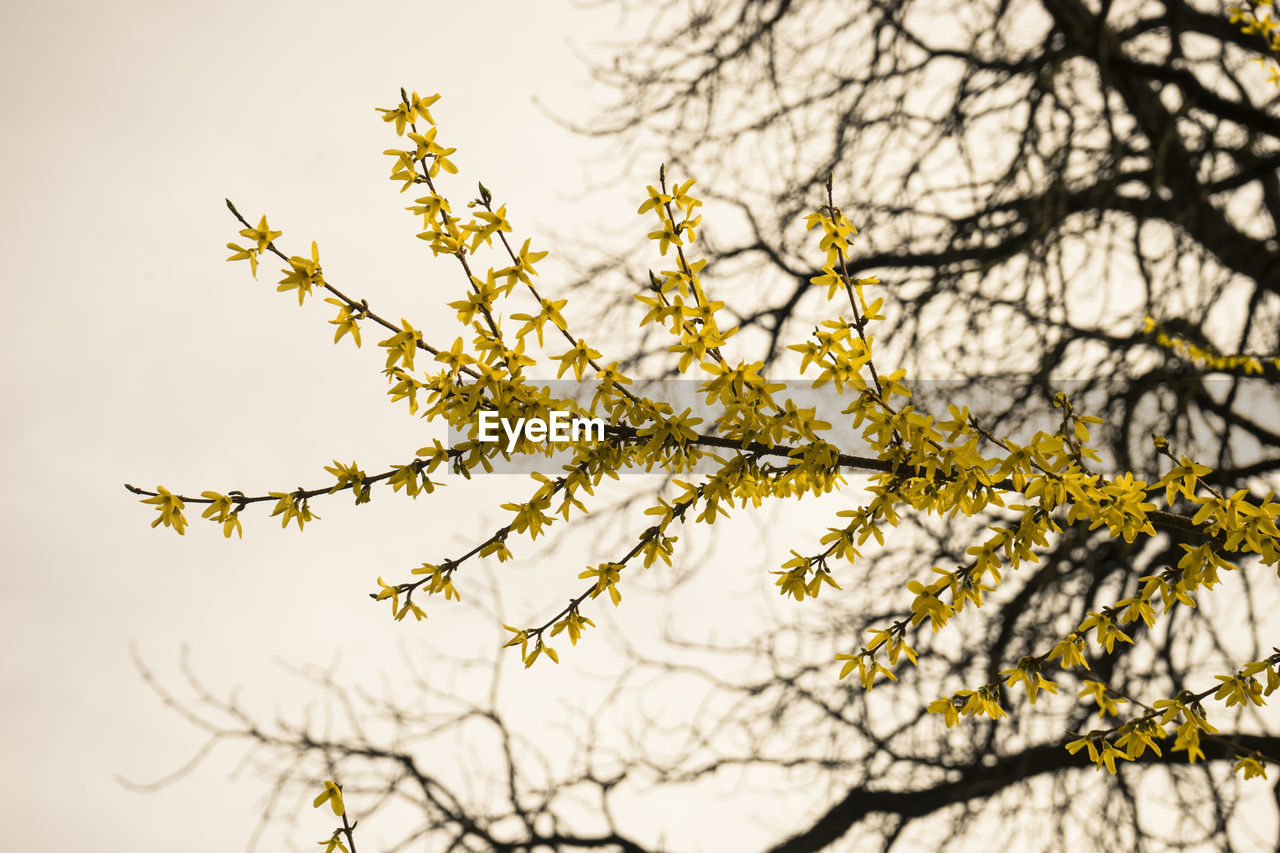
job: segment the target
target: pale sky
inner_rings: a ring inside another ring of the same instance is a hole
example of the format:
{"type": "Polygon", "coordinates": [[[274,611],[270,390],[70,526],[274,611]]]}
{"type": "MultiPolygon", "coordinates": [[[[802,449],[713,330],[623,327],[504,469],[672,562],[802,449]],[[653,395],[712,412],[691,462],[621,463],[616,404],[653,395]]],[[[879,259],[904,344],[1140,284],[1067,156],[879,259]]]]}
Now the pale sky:
{"type": "MultiPolygon", "coordinates": [[[[605,223],[631,223],[637,201],[623,193],[609,210],[574,201],[588,180],[613,176],[604,147],[562,129],[532,102],[572,119],[589,119],[587,67],[572,53],[613,32],[616,19],[556,1],[466,3],[127,3],[52,2],[11,6],[0,34],[4,257],[1,277],[11,316],[2,340],[8,484],[3,493],[6,592],[0,602],[2,716],[0,797],[6,847],[37,853],[77,849],[222,851],[244,849],[267,787],[252,773],[229,779],[241,751],[218,752],[187,778],[155,794],[129,792],[116,778],[151,781],[179,768],[201,737],[145,688],[130,659],[131,642],[164,683],[181,692],[179,646],[189,644],[193,669],[222,697],[239,687],[249,707],[287,715],[318,696],[284,674],[279,662],[325,665],[337,659],[345,677],[397,673],[399,650],[424,640],[452,650],[489,654],[499,633],[477,618],[436,612],[423,625],[395,624],[366,598],[377,575],[401,573],[491,532],[495,489],[488,485],[413,502],[388,496],[356,511],[346,498],[315,503],[322,520],[301,535],[258,513],[241,541],[226,541],[193,511],[187,536],[148,527],[154,513],[122,489],[123,482],[193,493],[208,488],[262,491],[323,483],[331,459],[359,460],[370,472],[409,458],[429,437],[425,424],[388,402],[373,331],[363,350],[333,345],[330,307],[274,293],[272,264],[253,282],[246,266],[223,261],[238,228],[222,203],[228,196],[252,219],[265,212],[291,254],[319,241],[328,277],[353,295],[429,331],[449,325],[440,308],[466,285],[453,267],[432,260],[387,173],[394,135],[373,108],[395,104],[400,86],[444,95],[433,112],[463,174],[446,188],[461,206],[481,179],[507,207],[518,237],[546,249],[557,232],[591,239],[605,223]]],[[[326,833],[329,821],[307,807],[288,838],[302,850],[326,833]]],[[[552,710],[553,691],[573,685],[543,672],[535,693],[552,710]]],[[[550,601],[543,595],[518,615],[539,616],[550,601]]]]}
{"type": "MultiPolygon", "coordinates": [[[[390,318],[407,317],[439,345],[459,334],[445,305],[466,287],[451,259],[433,260],[397,187],[386,179],[395,135],[373,109],[395,105],[400,87],[443,96],[432,111],[462,173],[442,186],[459,211],[481,180],[507,208],[517,238],[552,251],[540,286],[553,298],[562,286],[567,239],[629,248],[648,226],[634,212],[658,164],[620,162],[607,142],[576,136],[545,113],[585,122],[602,93],[574,49],[608,57],[603,40],[637,36],[637,23],[558,0],[439,3],[64,2],[12,5],[0,33],[0,180],[5,251],[0,272],[10,319],[0,340],[9,478],[3,492],[5,594],[0,599],[0,770],[4,847],[36,853],[86,849],[209,853],[245,849],[269,786],[251,769],[236,772],[243,748],[220,748],[188,776],[155,793],[133,792],[119,781],[154,782],[184,765],[203,737],[148,690],[131,661],[133,646],[165,685],[189,700],[178,663],[185,644],[193,670],[219,698],[235,692],[262,718],[296,718],[324,697],[284,666],[330,666],[345,685],[398,687],[407,653],[435,678],[427,647],[487,657],[504,634],[489,617],[463,607],[429,606],[426,623],[395,623],[367,598],[378,576],[404,578],[411,568],[470,547],[506,520],[495,507],[531,491],[523,477],[455,485],[415,503],[382,490],[370,506],[352,507],[346,494],[312,504],[322,521],[285,532],[261,505],[245,511],[245,538],[228,541],[191,506],[187,536],[148,527],[155,514],[122,487],[262,492],[324,485],[334,458],[380,472],[444,433],[387,401],[377,332],[367,328],[364,349],[332,344],[331,307],[275,292],[276,264],[265,261],[256,282],[245,265],[224,262],[239,227],[222,203],[229,197],[251,221],[266,213],[286,253],[303,254],[317,240],[328,280],[390,318]],[[622,187],[584,194],[584,187],[622,177],[622,187]]],[[[647,842],[664,833],[676,850],[729,850],[728,826],[750,850],[805,825],[798,813],[772,811],[772,792],[752,796],[728,780],[700,800],[672,791],[633,807],[623,826],[647,842]]],[[[691,632],[723,640],[748,631],[785,548],[769,550],[746,513],[698,540],[691,554],[716,541],[717,557],[682,594],[702,603],[691,632]]],[[[505,657],[504,688],[523,725],[554,749],[568,704],[587,708],[625,661],[615,643],[600,636],[574,650],[561,643],[562,665],[524,672],[513,654],[505,657]]],[[[578,590],[581,566],[615,557],[612,540],[569,537],[552,545],[512,542],[522,559],[499,568],[505,615],[528,624],[578,590]]],[[[637,588],[616,612],[599,613],[600,634],[643,644],[661,604],[637,588]]],[[[332,822],[305,804],[258,849],[313,849],[332,822]]],[[[675,685],[635,706],[679,729],[695,698],[675,685]]],[[[816,539],[831,516],[810,503],[787,537],[816,539]]],[[[372,822],[357,836],[362,853],[381,850],[382,829],[372,822]]],[[[592,320],[592,305],[576,305],[567,314],[620,348],[592,320]]],[[[483,695],[488,680],[459,677],[458,689],[483,695]]],[[[484,599],[484,589],[460,584],[469,600],[484,599]]],[[[767,607],[787,606],[769,591],[767,607]]]]}

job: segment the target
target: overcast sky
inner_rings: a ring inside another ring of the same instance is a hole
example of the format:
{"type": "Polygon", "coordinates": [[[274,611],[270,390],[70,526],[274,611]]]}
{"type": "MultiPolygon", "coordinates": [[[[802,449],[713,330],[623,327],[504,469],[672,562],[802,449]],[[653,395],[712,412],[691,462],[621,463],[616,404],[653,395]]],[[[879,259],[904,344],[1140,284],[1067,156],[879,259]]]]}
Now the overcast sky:
{"type": "MultiPolygon", "coordinates": [[[[608,57],[607,40],[639,35],[638,23],[557,0],[438,3],[52,2],[9,7],[0,34],[0,173],[5,309],[2,427],[10,474],[2,491],[5,595],[0,596],[0,770],[3,847],[33,853],[87,849],[212,853],[245,848],[268,787],[251,769],[235,773],[243,750],[220,749],[186,777],[154,793],[137,793],[120,781],[151,782],[182,768],[203,737],[148,690],[131,659],[133,647],[165,686],[191,702],[179,665],[184,644],[193,670],[216,696],[238,695],[261,718],[293,718],[324,697],[286,666],[330,666],[344,684],[402,686],[404,653],[423,663],[427,647],[489,656],[503,634],[493,620],[464,607],[431,607],[427,623],[395,623],[366,597],[378,576],[403,578],[413,566],[462,551],[503,523],[495,505],[530,492],[523,478],[457,485],[414,503],[385,492],[359,509],[344,495],[313,503],[322,521],[286,532],[259,507],[245,511],[245,539],[227,541],[191,507],[187,536],[148,527],[155,513],[123,489],[124,482],[193,494],[205,489],[254,493],[324,485],[333,459],[381,471],[443,433],[387,401],[376,332],[369,328],[364,349],[332,344],[331,308],[275,292],[276,264],[264,262],[257,282],[223,248],[239,229],[222,202],[228,197],[252,220],[265,213],[291,255],[318,241],[327,279],[390,318],[407,317],[439,344],[457,335],[447,304],[466,287],[450,258],[432,260],[396,186],[386,180],[395,136],[373,108],[394,106],[400,86],[443,96],[432,112],[462,174],[443,185],[458,212],[481,179],[506,206],[517,238],[552,251],[542,283],[547,295],[558,295],[570,240],[630,246],[643,223],[634,211],[657,165],[620,161],[610,143],[573,134],[547,114],[588,123],[602,93],[574,49],[608,57]]],[[[759,808],[729,781],[726,796],[695,800],[670,791],[628,816],[633,832],[652,842],[658,827],[681,849],[727,850],[727,827],[756,843],[797,827],[794,815],[759,808]]],[[[717,527],[717,559],[685,593],[703,603],[693,632],[726,639],[751,628],[741,614],[758,611],[762,559],[777,565],[749,517],[717,527]]],[[[624,660],[614,643],[561,648],[562,666],[525,673],[510,654],[503,673],[524,727],[556,745],[550,722],[599,693],[624,660]]],[[[504,614],[530,623],[579,588],[578,570],[612,557],[607,538],[519,546],[522,561],[501,567],[504,614]]],[[[259,849],[310,848],[331,826],[325,815],[306,808],[259,849]]],[[[613,636],[641,642],[660,603],[628,590],[613,636]]],[[[648,708],[678,729],[694,697],[671,687],[648,708]]],[[[828,516],[807,503],[803,521],[820,532],[828,516]]],[[[488,680],[459,678],[458,690],[483,693],[488,680]]],[[[377,851],[380,829],[372,823],[359,849],[377,851]]],[[[568,316],[590,323],[593,306],[578,305],[568,316]]]]}
{"type": "MultiPolygon", "coordinates": [[[[572,135],[533,103],[569,119],[589,119],[588,71],[569,46],[587,50],[614,31],[617,19],[554,0],[471,3],[54,2],[9,7],[0,34],[4,255],[1,275],[9,317],[3,337],[4,439],[10,472],[3,493],[5,592],[0,609],[4,847],[36,853],[77,849],[224,851],[244,848],[266,788],[251,774],[228,778],[239,752],[217,753],[187,778],[155,794],[134,794],[117,777],[150,782],[179,768],[201,737],[147,690],[129,658],[132,643],[164,683],[181,692],[178,649],[189,644],[192,667],[219,696],[241,687],[247,706],[287,714],[316,693],[284,676],[280,663],[338,664],[343,675],[394,671],[407,634],[456,650],[488,652],[498,635],[437,612],[422,626],[396,625],[365,597],[377,575],[401,572],[491,531],[493,488],[463,490],[430,504],[386,498],[355,511],[346,499],[316,502],[323,520],[301,535],[256,513],[242,541],[226,541],[193,511],[188,536],[148,528],[154,513],[123,490],[124,481],[194,493],[207,488],[256,492],[323,483],[331,459],[358,460],[370,471],[407,460],[429,435],[424,424],[387,402],[377,347],[333,346],[329,307],[276,294],[269,263],[255,283],[244,265],[223,262],[237,229],[222,202],[228,196],[252,219],[266,212],[290,254],[319,241],[328,277],[349,293],[431,331],[448,325],[440,307],[465,285],[451,265],[433,263],[387,173],[394,137],[373,107],[394,105],[400,86],[444,95],[433,112],[463,174],[447,188],[459,209],[481,179],[506,205],[517,234],[546,249],[557,232],[588,239],[634,216],[637,194],[599,194],[600,208],[578,200],[584,186],[617,173],[603,145],[572,135]]],[[[307,809],[292,839],[302,848],[322,836],[328,822],[307,809]]]]}

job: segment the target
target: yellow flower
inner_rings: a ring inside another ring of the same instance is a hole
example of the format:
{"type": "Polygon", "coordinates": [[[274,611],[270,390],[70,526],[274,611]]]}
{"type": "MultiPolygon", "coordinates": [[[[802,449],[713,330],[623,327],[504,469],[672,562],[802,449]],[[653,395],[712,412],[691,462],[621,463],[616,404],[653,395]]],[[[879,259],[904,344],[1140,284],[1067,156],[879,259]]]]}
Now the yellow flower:
{"type": "Polygon", "coordinates": [[[172,527],[179,535],[184,535],[187,522],[182,513],[184,502],[181,497],[173,494],[162,486],[157,486],[156,490],[158,494],[152,497],[146,498],[140,502],[157,506],[160,514],[151,524],[152,528],[162,524],[168,527],[172,527]]]}
{"type": "Polygon", "coordinates": [[[919,581],[914,580],[908,583],[908,589],[917,595],[911,606],[913,613],[912,624],[917,625],[928,618],[935,633],[943,627],[954,612],[952,606],[940,600],[937,596],[938,590],[932,586],[926,587],[919,581]]]}
{"type": "Polygon", "coordinates": [[[1237,762],[1233,768],[1233,772],[1243,772],[1246,780],[1259,776],[1266,780],[1266,774],[1265,765],[1257,757],[1249,756],[1239,756],[1237,762]]]}
{"type": "Polygon", "coordinates": [[[1119,711],[1118,704],[1129,700],[1119,697],[1113,697],[1104,683],[1093,680],[1085,680],[1083,690],[1078,694],[1080,698],[1090,697],[1099,705],[1099,716],[1117,716],[1119,711]]]}
{"type": "Polygon", "coordinates": [[[1264,704],[1261,686],[1257,680],[1251,676],[1226,676],[1218,675],[1213,677],[1221,682],[1214,695],[1215,699],[1226,699],[1227,708],[1237,704],[1245,705],[1252,704],[1260,706],[1264,704]]]}
{"type": "Polygon", "coordinates": [[[1039,663],[1029,658],[1024,657],[1016,668],[1004,670],[999,674],[1007,676],[1007,687],[1014,688],[1020,681],[1024,686],[1030,703],[1034,705],[1036,700],[1038,691],[1042,688],[1051,693],[1057,694],[1057,687],[1056,683],[1041,676],[1039,672],[1039,663]]]}
{"type": "Polygon", "coordinates": [[[1115,759],[1130,760],[1126,754],[1120,751],[1102,736],[1094,733],[1090,734],[1066,745],[1067,751],[1074,756],[1081,748],[1087,748],[1090,760],[1095,764],[1097,769],[1105,767],[1113,776],[1116,772],[1115,759]]]}
{"type": "Polygon", "coordinates": [[[324,286],[324,281],[319,262],[317,242],[313,241],[311,247],[311,256],[310,260],[297,256],[289,257],[290,268],[282,270],[286,275],[277,286],[277,291],[287,291],[297,288],[299,305],[303,304],[305,297],[310,294],[313,285],[324,286]]]}
{"type": "Polygon", "coordinates": [[[1125,748],[1126,754],[1129,759],[1135,759],[1141,757],[1147,748],[1152,749],[1158,757],[1163,754],[1153,738],[1163,738],[1167,736],[1162,726],[1152,719],[1141,719],[1122,725],[1119,731],[1120,735],[1117,739],[1117,746],[1125,748]]]}
{"type": "Polygon", "coordinates": [[[571,644],[575,645],[580,637],[584,626],[590,626],[594,627],[594,623],[589,618],[583,617],[574,609],[563,619],[555,623],[551,631],[551,636],[555,636],[563,631],[567,631],[571,644]]]}
{"type": "Polygon", "coordinates": [[[1082,666],[1086,669],[1090,668],[1082,653],[1085,647],[1085,641],[1073,632],[1058,642],[1048,656],[1050,660],[1060,658],[1062,668],[1067,669],[1077,666],[1082,666]]]}
{"type": "Polygon", "coordinates": [[[342,830],[339,829],[334,832],[333,836],[326,840],[316,842],[318,845],[326,847],[324,853],[334,853],[335,850],[339,853],[349,853],[348,849],[341,840],[341,834],[342,830]]]}
{"type": "Polygon", "coordinates": [[[239,231],[240,235],[255,241],[258,254],[265,251],[275,238],[282,236],[282,231],[274,231],[269,228],[265,215],[262,215],[257,228],[247,228],[239,231]]]}
{"type": "Polygon", "coordinates": [[[333,780],[327,780],[323,783],[324,787],[324,791],[313,800],[313,807],[318,808],[326,802],[329,802],[335,816],[342,816],[345,810],[340,787],[333,780]]]}
{"type": "Polygon", "coordinates": [[[253,248],[244,248],[235,243],[230,242],[226,244],[227,248],[233,250],[234,254],[225,259],[229,261],[248,259],[250,263],[252,276],[256,279],[256,275],[258,264],[258,251],[253,248]]]}
{"type": "Polygon", "coordinates": [[[932,713],[940,713],[944,715],[944,721],[947,729],[958,725],[960,714],[952,698],[943,697],[932,701],[926,707],[927,712],[932,713]]]}
{"type": "Polygon", "coordinates": [[[641,215],[650,210],[655,210],[661,218],[665,220],[666,216],[664,205],[672,201],[673,197],[671,195],[662,193],[656,188],[649,185],[646,189],[649,198],[639,207],[637,213],[641,215]]]}
{"type": "Polygon", "coordinates": [[[847,676],[855,669],[859,669],[860,679],[865,670],[865,660],[861,654],[835,654],[835,661],[844,663],[838,678],[842,680],[847,676]]]}
{"type": "Polygon", "coordinates": [[[1178,727],[1173,751],[1186,750],[1189,763],[1194,764],[1197,758],[1204,759],[1205,755],[1200,746],[1199,737],[1200,729],[1195,720],[1189,719],[1178,727]]]}

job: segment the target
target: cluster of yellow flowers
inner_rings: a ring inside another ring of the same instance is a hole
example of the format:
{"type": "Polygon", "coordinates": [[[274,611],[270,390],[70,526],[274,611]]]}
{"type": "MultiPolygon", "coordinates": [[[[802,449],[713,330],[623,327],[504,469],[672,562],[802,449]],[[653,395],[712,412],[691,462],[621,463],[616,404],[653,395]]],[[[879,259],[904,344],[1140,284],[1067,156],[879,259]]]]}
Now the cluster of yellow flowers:
{"type": "Polygon", "coordinates": [[[1222,355],[1196,345],[1181,335],[1169,333],[1154,318],[1147,316],[1144,320],[1144,332],[1154,336],[1154,340],[1160,347],[1176,354],[1189,361],[1199,370],[1206,373],[1214,372],[1238,375],[1264,375],[1269,367],[1280,372],[1280,357],[1262,357],[1245,354],[1222,355]]]}
{"type": "MultiPolygon", "coordinates": [[[[1086,616],[1072,632],[1002,672],[998,680],[938,698],[927,706],[951,727],[971,716],[1004,717],[999,688],[1022,686],[1031,705],[1041,691],[1058,693],[1049,671],[1089,670],[1090,641],[1099,656],[1131,641],[1123,626],[1192,605],[1244,556],[1280,570],[1280,503],[1250,500],[1246,489],[1225,496],[1206,482],[1207,468],[1154,440],[1170,469],[1156,484],[1096,471],[1089,429],[1101,419],[1075,414],[1070,400],[1059,394],[1060,427],[1020,445],[991,433],[964,407],[952,406],[944,419],[914,409],[903,369],[884,374],[875,364],[873,328],[884,300],[867,297],[877,278],[853,279],[848,270],[854,227],[835,204],[829,182],[826,203],[806,219],[807,227],[821,230],[822,272],[811,280],[832,304],[832,317],[789,348],[802,356],[802,372],[849,402],[843,412],[874,450],[874,457],[854,457],[823,438],[831,425],[781,394],[785,386],[765,380],[762,363],[729,360],[733,329],[699,277],[706,261],[690,257],[701,222],[691,180],[669,186],[664,169],[637,212],[658,218],[650,237],[671,268],[649,273],[641,325],[656,323],[668,333],[680,374],[701,374],[701,392],[725,411],[711,423],[629,390],[633,380],[589,342],[571,333],[562,313],[566,301],[546,298],[534,283],[543,252],[509,242],[512,226],[483,183],[464,217],[454,214],[436,179],[457,172],[428,109],[438,98],[403,92],[400,105],[380,112],[410,146],[390,150],[393,183],[426,192],[406,209],[423,220],[420,236],[436,254],[454,257],[468,286],[465,298],[449,303],[467,336],[435,347],[405,318],[394,324],[326,279],[315,242],[308,258],[284,255],[265,217],[252,227],[230,203],[248,245],[230,244],[232,260],[248,260],[254,274],[263,255],[273,255],[285,264],[277,290],[297,292],[300,304],[319,289],[337,309],[335,343],[348,335],[360,347],[362,326],[382,326],[389,395],[415,414],[445,423],[464,439],[445,449],[438,441],[377,475],[334,460],[332,485],[257,496],[206,491],[198,498],[128,487],[160,512],[154,523],[185,532],[184,504],[207,503],[204,514],[230,537],[247,505],[271,500],[282,524],[311,522],[310,498],[348,490],[363,504],[379,482],[412,497],[435,490],[439,468],[467,477],[515,454],[550,454],[557,448],[521,437],[505,444],[477,440],[475,427],[481,411],[512,419],[546,417],[553,409],[605,420],[606,441],[569,446],[572,459],[555,477],[534,473],[536,487],[526,501],[503,504],[511,519],[465,553],[414,568],[405,579],[379,583],[371,598],[390,602],[394,619],[427,616],[416,597],[460,598],[453,576],[472,558],[512,559],[511,537],[535,538],[580,512],[598,484],[625,469],[689,472],[698,461],[714,467],[700,482],[677,478],[674,492],[646,509],[651,521],[628,550],[579,574],[588,583],[560,611],[532,626],[506,626],[527,667],[542,657],[559,662],[550,640],[564,632],[574,646],[592,622],[582,609],[603,595],[618,606],[624,581],[636,565],[670,564],[680,525],[713,522],[736,508],[838,489],[849,470],[873,473],[866,504],[843,511],[812,553],[794,551],[775,573],[780,594],[802,601],[838,586],[839,565],[859,558],[858,547],[898,524],[904,512],[973,515],[990,507],[1003,508],[1008,520],[967,550],[968,563],[907,584],[911,616],[868,630],[873,639],[855,652],[837,654],[841,679],[855,671],[867,691],[905,659],[917,663],[913,637],[926,623],[934,633],[1001,584],[1004,570],[1035,560],[1066,525],[1085,525],[1131,542],[1165,528],[1193,539],[1178,564],[1143,579],[1137,594],[1086,616]],[[539,358],[558,363],[556,375],[597,382],[590,404],[557,398],[527,375],[539,358]],[[481,272],[480,252],[496,251],[499,261],[481,272]],[[1197,506],[1193,515],[1178,514],[1178,504],[1197,506]],[[430,363],[425,373],[414,368],[424,353],[430,363]],[[519,328],[503,328],[504,312],[519,328]]],[[[1202,700],[1259,705],[1280,683],[1280,651],[1219,678],[1219,686],[1144,703],[1087,679],[1081,695],[1113,715],[1124,698],[1145,712],[1110,728],[1091,731],[1066,746],[1108,769],[1158,746],[1176,722],[1174,749],[1201,758],[1200,738],[1215,736],[1202,700]]],[[[1261,755],[1240,755],[1238,768],[1247,776],[1264,774],[1261,755]]]]}

